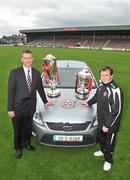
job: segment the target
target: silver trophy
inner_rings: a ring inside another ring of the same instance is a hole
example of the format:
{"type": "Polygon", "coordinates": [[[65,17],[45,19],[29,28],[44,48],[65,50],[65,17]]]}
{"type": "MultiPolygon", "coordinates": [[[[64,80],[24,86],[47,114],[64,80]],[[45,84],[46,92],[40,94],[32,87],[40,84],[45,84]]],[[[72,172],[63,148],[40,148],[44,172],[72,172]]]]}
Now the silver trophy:
{"type": "Polygon", "coordinates": [[[91,77],[91,75],[88,71],[87,69],[82,69],[81,71],[77,73],[76,78],[75,92],[75,96],[78,98],[83,100],[84,99],[88,98],[89,92],[88,83],[91,77]]]}
{"type": "Polygon", "coordinates": [[[50,88],[47,92],[47,94],[48,96],[54,98],[52,97],[56,97],[60,95],[61,94],[59,90],[60,89],[56,89],[57,84],[60,83],[59,80],[59,76],[57,67],[56,62],[56,57],[51,54],[47,54],[45,58],[43,58],[44,63],[43,64],[44,73],[44,77],[46,81],[50,87],[50,88]]]}

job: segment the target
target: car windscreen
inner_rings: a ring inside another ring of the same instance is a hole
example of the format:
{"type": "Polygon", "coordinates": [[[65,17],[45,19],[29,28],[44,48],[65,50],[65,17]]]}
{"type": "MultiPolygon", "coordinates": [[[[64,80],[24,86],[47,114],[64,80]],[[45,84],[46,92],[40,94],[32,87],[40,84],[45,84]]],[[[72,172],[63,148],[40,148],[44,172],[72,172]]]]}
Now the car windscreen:
{"type": "MultiPolygon", "coordinates": [[[[57,84],[57,89],[58,87],[61,88],[74,88],[76,83],[75,84],[76,80],[76,74],[83,69],[79,68],[59,68],[58,71],[60,79],[60,84],[57,84]]],[[[44,87],[49,87],[49,86],[46,82],[44,78],[44,75],[42,79],[44,87]]],[[[93,83],[93,88],[97,87],[96,86],[95,79],[93,83]]]]}

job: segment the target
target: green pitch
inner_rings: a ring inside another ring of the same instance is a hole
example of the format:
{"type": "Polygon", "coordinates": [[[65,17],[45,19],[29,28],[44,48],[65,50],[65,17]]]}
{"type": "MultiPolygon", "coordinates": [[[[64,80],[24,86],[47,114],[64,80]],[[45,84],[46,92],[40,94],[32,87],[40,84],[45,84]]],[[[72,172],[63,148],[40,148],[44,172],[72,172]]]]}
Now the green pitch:
{"type": "Polygon", "coordinates": [[[126,52],[117,52],[93,50],[75,49],[58,49],[28,48],[32,50],[34,57],[34,67],[39,69],[41,71],[42,58],[49,53],[50,53],[57,57],[57,59],[73,59],[82,60],[88,63],[98,80],[99,78],[99,69],[104,66],[109,65],[114,69],[114,78],[118,83],[124,92],[125,100],[123,115],[122,119],[121,126],[117,140],[117,143],[114,158],[114,163],[112,169],[108,173],[103,172],[102,167],[104,162],[103,158],[96,158],[92,155],[94,151],[98,150],[99,146],[98,144],[90,147],[78,148],[63,148],[49,147],[38,144],[35,140],[32,140],[32,144],[36,147],[36,152],[28,152],[24,149],[22,159],[16,160],[13,147],[13,134],[11,121],[7,115],[7,87],[8,77],[11,69],[21,65],[20,58],[20,54],[22,50],[27,48],[21,47],[0,47],[0,179],[4,180],[8,179],[13,180],[58,180],[123,180],[130,180],[130,108],[129,104],[130,100],[130,53],[126,52]]]}

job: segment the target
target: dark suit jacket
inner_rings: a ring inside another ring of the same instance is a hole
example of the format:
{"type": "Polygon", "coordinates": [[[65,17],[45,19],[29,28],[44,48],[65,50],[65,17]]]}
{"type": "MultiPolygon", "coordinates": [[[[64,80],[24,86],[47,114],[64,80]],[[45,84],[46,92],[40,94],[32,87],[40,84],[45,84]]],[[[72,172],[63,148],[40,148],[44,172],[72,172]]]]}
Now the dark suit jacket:
{"type": "Polygon", "coordinates": [[[32,116],[36,109],[36,91],[37,89],[44,103],[47,103],[47,101],[46,97],[42,83],[41,77],[39,71],[35,70],[37,69],[32,68],[32,91],[30,95],[28,89],[25,75],[23,67],[19,67],[19,68],[12,70],[9,77],[8,84],[8,111],[14,111],[17,113],[24,113],[29,112],[32,116]]]}

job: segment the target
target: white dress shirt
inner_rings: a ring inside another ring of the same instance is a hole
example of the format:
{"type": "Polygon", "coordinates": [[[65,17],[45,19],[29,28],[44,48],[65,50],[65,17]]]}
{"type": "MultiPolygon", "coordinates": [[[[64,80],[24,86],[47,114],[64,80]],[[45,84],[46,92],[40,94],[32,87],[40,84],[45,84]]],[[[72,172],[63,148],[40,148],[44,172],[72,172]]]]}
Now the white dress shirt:
{"type": "Polygon", "coordinates": [[[27,78],[28,70],[31,70],[29,72],[31,80],[32,80],[32,68],[30,68],[32,67],[28,68],[23,65],[24,72],[25,74],[26,80],[27,82],[27,78]]]}

